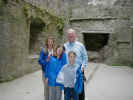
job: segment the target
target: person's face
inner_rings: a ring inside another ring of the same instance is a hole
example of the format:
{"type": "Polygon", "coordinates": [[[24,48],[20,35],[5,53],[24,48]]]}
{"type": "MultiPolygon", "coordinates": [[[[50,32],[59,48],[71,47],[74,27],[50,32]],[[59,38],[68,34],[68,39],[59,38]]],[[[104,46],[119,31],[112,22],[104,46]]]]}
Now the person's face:
{"type": "Polygon", "coordinates": [[[68,42],[69,41],[71,43],[73,43],[74,42],[76,38],[76,34],[70,31],[67,33],[68,42]]]}
{"type": "Polygon", "coordinates": [[[48,39],[48,48],[53,48],[54,41],[52,39],[48,39]]]}
{"type": "Polygon", "coordinates": [[[62,54],[63,50],[63,49],[64,48],[61,47],[57,48],[57,55],[60,56],[62,54]]]}
{"type": "Polygon", "coordinates": [[[69,62],[70,64],[74,64],[75,59],[75,55],[72,53],[71,53],[68,58],[69,58],[69,62]]]}

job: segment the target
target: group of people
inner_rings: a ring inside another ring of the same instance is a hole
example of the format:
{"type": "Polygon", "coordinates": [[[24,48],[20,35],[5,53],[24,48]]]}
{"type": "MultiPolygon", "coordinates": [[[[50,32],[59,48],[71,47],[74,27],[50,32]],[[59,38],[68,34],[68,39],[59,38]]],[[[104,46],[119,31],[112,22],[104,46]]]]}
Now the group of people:
{"type": "Polygon", "coordinates": [[[84,81],[84,70],[87,65],[88,61],[88,58],[86,50],[83,44],[77,41],[76,38],[77,37],[76,32],[74,29],[68,29],[67,32],[67,37],[68,41],[64,44],[58,45],[56,45],[55,40],[52,36],[49,36],[46,41],[45,44],[40,53],[40,57],[39,57],[38,61],[42,68],[42,72],[44,85],[44,92],[45,100],[61,100],[62,96],[62,92],[64,89],[64,100],[85,100],[84,81]]]}

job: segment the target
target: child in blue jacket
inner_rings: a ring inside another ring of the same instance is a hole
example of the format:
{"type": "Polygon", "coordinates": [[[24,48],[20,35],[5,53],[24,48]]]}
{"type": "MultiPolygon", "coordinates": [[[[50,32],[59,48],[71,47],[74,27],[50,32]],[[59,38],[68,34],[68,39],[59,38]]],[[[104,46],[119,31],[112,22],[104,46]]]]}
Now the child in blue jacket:
{"type": "Polygon", "coordinates": [[[79,66],[76,64],[75,63],[75,59],[76,53],[72,51],[71,50],[68,54],[68,56],[69,64],[64,65],[60,72],[59,73],[56,80],[57,82],[63,84],[64,86],[64,100],[71,100],[71,95],[73,99],[74,100],[79,100],[78,95],[78,94],[82,92],[82,87],[83,89],[82,83],[83,81],[81,69],[81,66],[79,66]]]}

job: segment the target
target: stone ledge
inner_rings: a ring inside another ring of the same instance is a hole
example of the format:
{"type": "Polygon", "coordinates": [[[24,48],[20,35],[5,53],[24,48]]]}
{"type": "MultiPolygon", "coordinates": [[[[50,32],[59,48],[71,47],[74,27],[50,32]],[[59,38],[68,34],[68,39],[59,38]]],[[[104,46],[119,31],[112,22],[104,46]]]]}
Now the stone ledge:
{"type": "Polygon", "coordinates": [[[38,59],[39,57],[39,55],[29,55],[28,58],[31,59],[38,59]]]}
{"type": "Polygon", "coordinates": [[[129,27],[133,29],[133,26],[131,26],[129,27]]]}
{"type": "Polygon", "coordinates": [[[86,20],[115,20],[119,18],[113,17],[97,17],[95,18],[72,18],[70,19],[71,23],[73,21],[80,21],[83,20],[81,21],[86,20]]]}
{"type": "Polygon", "coordinates": [[[114,32],[103,30],[90,30],[86,31],[82,31],[79,33],[87,33],[92,34],[90,33],[94,34],[92,33],[104,34],[112,34],[114,32]]]}

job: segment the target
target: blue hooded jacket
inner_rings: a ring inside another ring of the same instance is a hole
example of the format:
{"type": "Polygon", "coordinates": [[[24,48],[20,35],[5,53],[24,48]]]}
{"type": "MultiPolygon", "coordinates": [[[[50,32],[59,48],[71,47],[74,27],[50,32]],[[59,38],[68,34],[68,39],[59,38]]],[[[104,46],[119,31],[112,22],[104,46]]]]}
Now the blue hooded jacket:
{"type": "Polygon", "coordinates": [[[46,60],[48,56],[48,50],[45,55],[44,50],[44,48],[42,48],[40,54],[38,61],[38,62],[41,66],[44,73],[45,71],[47,62],[46,61],[46,60]]]}
{"type": "Polygon", "coordinates": [[[82,92],[83,88],[83,75],[81,70],[81,66],[77,69],[76,76],[76,81],[74,86],[74,90],[79,94],[82,92]]]}
{"type": "Polygon", "coordinates": [[[50,59],[46,65],[45,73],[45,77],[48,78],[48,85],[51,86],[62,86],[60,84],[56,83],[56,78],[59,72],[63,66],[64,65],[65,65],[67,60],[66,59],[66,55],[63,51],[62,57],[61,55],[61,58],[58,59],[57,57],[51,56],[50,59]]]}

